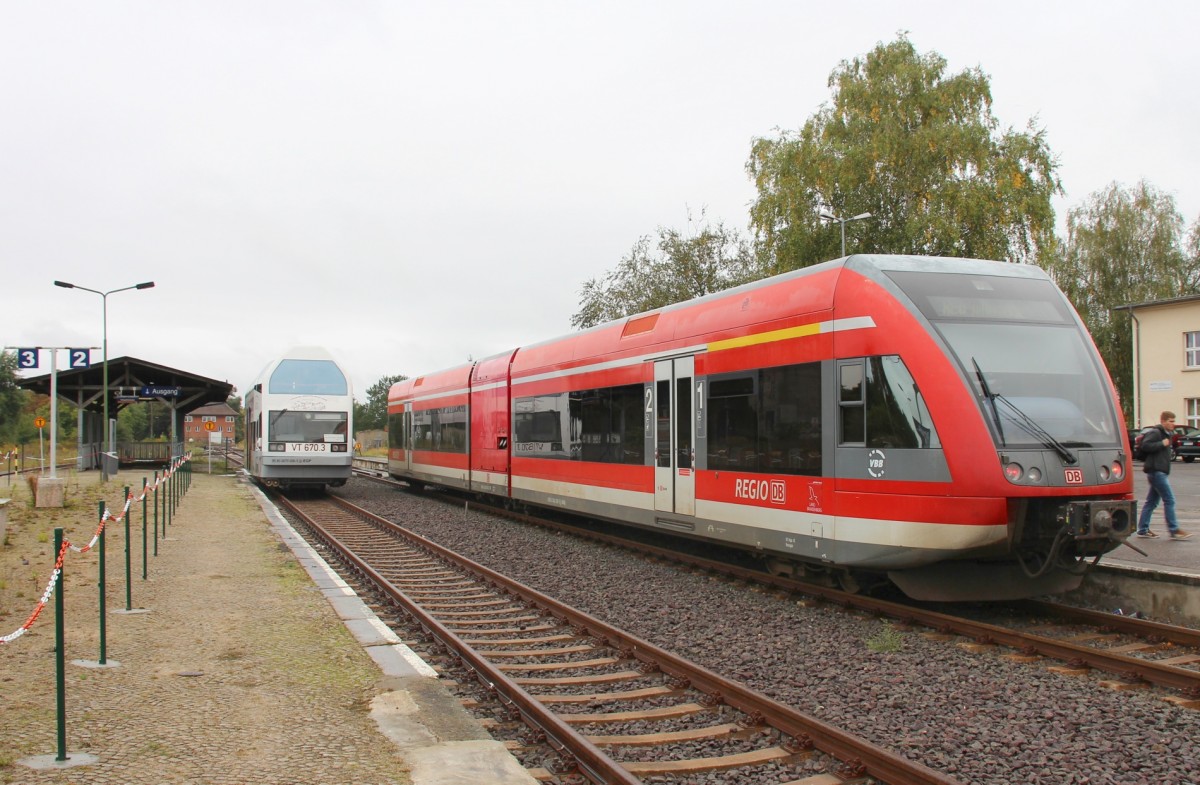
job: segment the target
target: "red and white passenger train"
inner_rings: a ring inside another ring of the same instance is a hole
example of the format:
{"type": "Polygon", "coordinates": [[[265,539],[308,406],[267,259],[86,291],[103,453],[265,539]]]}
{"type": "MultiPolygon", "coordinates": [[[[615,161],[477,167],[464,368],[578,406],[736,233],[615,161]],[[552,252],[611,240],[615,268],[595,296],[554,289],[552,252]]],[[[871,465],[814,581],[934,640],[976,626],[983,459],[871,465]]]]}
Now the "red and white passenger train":
{"type": "Polygon", "coordinates": [[[398,383],[389,393],[389,472],[419,487],[427,483],[757,551],[774,571],[850,584],[885,574],[911,597],[930,599],[1001,599],[1067,590],[1078,584],[1089,561],[1118,546],[1130,535],[1135,505],[1121,418],[1110,378],[1089,336],[1069,302],[1040,268],[967,259],[857,255],[801,270],[398,383]]]}

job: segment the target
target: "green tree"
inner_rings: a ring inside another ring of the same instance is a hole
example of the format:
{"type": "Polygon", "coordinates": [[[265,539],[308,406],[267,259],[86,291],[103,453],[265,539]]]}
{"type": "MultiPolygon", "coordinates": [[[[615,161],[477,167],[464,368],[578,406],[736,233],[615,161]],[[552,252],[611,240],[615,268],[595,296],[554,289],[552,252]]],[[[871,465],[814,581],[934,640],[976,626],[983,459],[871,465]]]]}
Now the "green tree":
{"type": "Polygon", "coordinates": [[[226,403],[233,409],[237,416],[234,423],[234,439],[235,443],[243,443],[245,439],[245,423],[242,398],[234,393],[227,397],[226,403]]]}
{"type": "Polygon", "coordinates": [[[150,431],[149,412],[146,403],[136,403],[119,407],[117,415],[117,435],[118,441],[147,441],[150,431]]]}
{"type": "Polygon", "coordinates": [[[689,237],[673,229],[659,228],[657,242],[652,244],[650,236],[642,236],[614,269],[582,284],[580,310],[571,317],[573,327],[582,329],[729,288],[762,277],[763,269],[758,263],[747,241],[719,222],[714,226],[705,225],[699,233],[689,237]]]}
{"type": "Polygon", "coordinates": [[[902,34],[895,42],[880,44],[864,56],[842,62],[828,77],[833,96],[798,132],[782,131],[778,138],[755,139],[747,168],[760,194],[750,211],[756,241],[772,259],[774,273],[799,268],[841,255],[838,225],[824,225],[818,213],[823,209],[843,218],[869,211],[873,218],[846,226],[847,252],[928,254],[1035,262],[1053,249],[1055,220],[1051,197],[1061,191],[1056,162],[1041,130],[1002,131],[991,112],[990,78],[977,67],[947,75],[945,59],[935,53],[921,55],[902,34]]]}
{"type": "Polygon", "coordinates": [[[360,403],[356,400],[354,406],[354,426],[356,431],[385,429],[387,422],[387,415],[388,393],[393,384],[408,378],[404,375],[383,376],[366,390],[367,399],[365,403],[360,403]]]}
{"type": "Polygon", "coordinates": [[[19,379],[17,372],[18,359],[15,352],[3,351],[0,355],[0,452],[6,446],[18,443],[21,436],[21,429],[19,418],[30,394],[18,386],[19,379]]]}
{"type": "Polygon", "coordinates": [[[1200,260],[1195,252],[1195,239],[1200,236],[1200,221],[1192,230],[1192,247],[1184,250],[1184,222],[1173,198],[1143,181],[1129,190],[1115,183],[1094,194],[1068,214],[1066,243],[1061,257],[1048,266],[1048,271],[1076,308],[1091,333],[1120,394],[1127,419],[1131,419],[1133,396],[1132,341],[1129,312],[1112,310],[1118,306],[1193,294],[1200,292],[1200,260]]]}

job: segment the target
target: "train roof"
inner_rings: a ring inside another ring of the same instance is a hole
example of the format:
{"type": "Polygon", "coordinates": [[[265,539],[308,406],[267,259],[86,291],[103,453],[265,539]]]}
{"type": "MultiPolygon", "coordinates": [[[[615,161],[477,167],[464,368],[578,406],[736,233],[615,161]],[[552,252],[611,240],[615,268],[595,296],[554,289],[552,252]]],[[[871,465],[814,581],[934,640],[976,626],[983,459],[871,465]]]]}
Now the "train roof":
{"type": "Polygon", "coordinates": [[[464,364],[398,382],[388,393],[391,400],[439,391],[463,390],[472,378],[477,383],[497,374],[501,367],[510,365],[514,375],[550,366],[564,367],[576,360],[594,360],[599,356],[645,352],[657,347],[686,343],[686,338],[777,320],[788,313],[800,314],[832,309],[838,278],[845,269],[876,280],[887,273],[901,271],[983,275],[1048,279],[1047,273],[1033,265],[966,258],[911,255],[855,254],[749,283],[657,309],[624,317],[578,332],[561,335],[504,352],[474,363],[464,364]],[[788,286],[798,280],[812,282],[810,286],[788,286]],[[775,289],[771,297],[753,297],[775,289]]]}
{"type": "Polygon", "coordinates": [[[253,390],[256,385],[266,380],[282,360],[328,360],[334,362],[345,375],[345,371],[335,357],[324,347],[313,345],[301,345],[292,347],[281,355],[269,361],[256,376],[248,389],[253,390]]]}

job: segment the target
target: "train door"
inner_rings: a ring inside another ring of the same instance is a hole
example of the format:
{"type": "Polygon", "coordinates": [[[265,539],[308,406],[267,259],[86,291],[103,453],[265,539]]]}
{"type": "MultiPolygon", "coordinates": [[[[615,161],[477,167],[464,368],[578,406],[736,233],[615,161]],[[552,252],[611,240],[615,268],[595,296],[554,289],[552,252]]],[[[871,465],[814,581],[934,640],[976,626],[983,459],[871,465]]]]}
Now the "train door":
{"type": "Polygon", "coordinates": [[[414,440],[412,407],[413,403],[410,401],[404,403],[404,408],[402,414],[401,426],[404,436],[402,444],[404,445],[402,464],[402,469],[405,474],[410,474],[412,470],[412,460],[414,440]]]}
{"type": "Polygon", "coordinates": [[[651,404],[655,420],[655,511],[670,512],[685,515],[695,515],[695,463],[696,421],[693,397],[694,358],[690,356],[655,362],[655,381],[651,404]]]}

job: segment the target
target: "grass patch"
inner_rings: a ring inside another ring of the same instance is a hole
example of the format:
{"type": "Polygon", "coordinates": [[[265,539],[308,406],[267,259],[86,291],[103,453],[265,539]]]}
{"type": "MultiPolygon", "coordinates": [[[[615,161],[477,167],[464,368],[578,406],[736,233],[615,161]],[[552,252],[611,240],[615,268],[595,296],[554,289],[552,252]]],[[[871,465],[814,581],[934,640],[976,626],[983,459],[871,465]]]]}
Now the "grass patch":
{"type": "Polygon", "coordinates": [[[898,651],[903,648],[903,634],[889,623],[883,622],[878,632],[866,641],[867,647],[874,652],[889,653],[898,651]]]}

